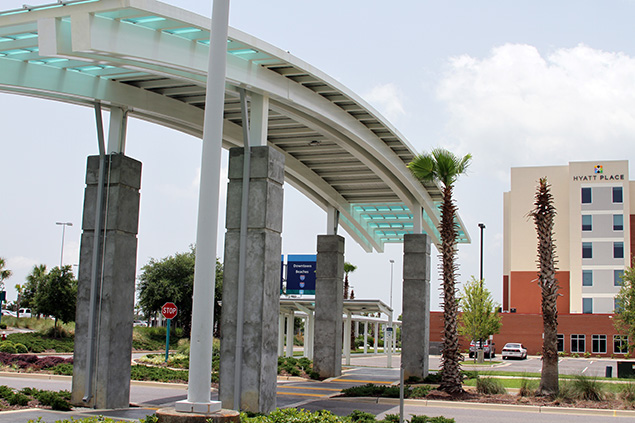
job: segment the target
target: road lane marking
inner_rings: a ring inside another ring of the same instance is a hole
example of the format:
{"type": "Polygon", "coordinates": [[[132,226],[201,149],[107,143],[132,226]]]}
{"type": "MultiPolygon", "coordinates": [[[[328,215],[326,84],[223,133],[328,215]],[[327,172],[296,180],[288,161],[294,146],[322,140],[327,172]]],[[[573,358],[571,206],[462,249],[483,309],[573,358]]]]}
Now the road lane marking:
{"type": "Polygon", "coordinates": [[[278,391],[277,394],[280,395],[300,396],[319,397],[327,397],[328,395],[313,394],[305,393],[284,392],[282,392],[278,391]]]}
{"type": "Polygon", "coordinates": [[[380,384],[384,384],[391,385],[396,382],[388,381],[375,381],[363,380],[343,379],[335,379],[330,382],[347,382],[360,383],[364,383],[369,384],[367,383],[380,384]]]}

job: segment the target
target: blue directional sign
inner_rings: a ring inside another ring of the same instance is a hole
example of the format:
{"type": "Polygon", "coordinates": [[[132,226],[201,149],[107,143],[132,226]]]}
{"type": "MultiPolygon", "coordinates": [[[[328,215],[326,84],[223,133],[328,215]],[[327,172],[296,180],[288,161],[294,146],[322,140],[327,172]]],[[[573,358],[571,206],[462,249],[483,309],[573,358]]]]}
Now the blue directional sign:
{"type": "Polygon", "coordinates": [[[315,295],[316,277],[316,255],[288,255],[287,266],[287,281],[286,294],[315,295]]]}

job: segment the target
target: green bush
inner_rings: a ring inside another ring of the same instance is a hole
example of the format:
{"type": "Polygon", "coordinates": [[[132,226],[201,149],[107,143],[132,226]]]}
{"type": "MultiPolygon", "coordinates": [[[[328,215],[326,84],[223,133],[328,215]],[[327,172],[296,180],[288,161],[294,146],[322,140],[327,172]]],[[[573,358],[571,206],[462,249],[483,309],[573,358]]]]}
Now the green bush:
{"type": "Polygon", "coordinates": [[[503,385],[501,381],[493,378],[486,377],[484,378],[478,378],[476,382],[476,388],[478,393],[486,395],[506,394],[507,392],[503,385]]]}
{"type": "Polygon", "coordinates": [[[13,393],[7,400],[10,405],[27,406],[30,400],[31,399],[27,396],[23,394],[18,392],[19,393],[13,393]]]}
{"type": "Polygon", "coordinates": [[[7,386],[3,385],[1,385],[0,388],[0,398],[8,399],[12,394],[13,396],[13,390],[7,386]]]}
{"type": "Polygon", "coordinates": [[[49,369],[53,374],[60,375],[67,375],[72,376],[73,372],[73,364],[67,363],[62,363],[54,366],[49,369]]]}
{"type": "Polygon", "coordinates": [[[60,392],[40,390],[33,389],[34,393],[34,398],[38,400],[42,405],[49,406],[54,410],[63,411],[71,411],[71,406],[64,391],[60,392]]]}
{"type": "Polygon", "coordinates": [[[381,421],[388,423],[399,423],[400,419],[399,415],[397,414],[386,414],[383,420],[381,421]]]}
{"type": "Polygon", "coordinates": [[[157,367],[138,365],[134,365],[131,369],[131,379],[134,380],[168,382],[179,382],[186,383],[188,380],[188,371],[180,370],[174,370],[162,367],[157,367]]]}
{"type": "Polygon", "coordinates": [[[25,354],[29,352],[27,348],[24,344],[20,343],[15,343],[14,346],[18,354],[25,354]]]}
{"type": "Polygon", "coordinates": [[[241,423],[287,423],[291,422],[296,423],[348,423],[349,421],[347,417],[340,417],[328,411],[324,410],[313,412],[291,408],[289,409],[277,409],[267,415],[263,415],[249,416],[245,413],[241,413],[241,423]]]}
{"type": "Polygon", "coordinates": [[[376,422],[376,418],[374,414],[358,410],[354,410],[352,413],[347,416],[348,417],[349,417],[352,422],[357,423],[371,423],[376,422]]]}
{"type": "Polygon", "coordinates": [[[627,383],[622,386],[621,392],[620,390],[619,394],[619,398],[623,400],[626,403],[632,406],[635,402],[635,383],[627,383]]]}
{"type": "Polygon", "coordinates": [[[410,421],[410,423],[455,423],[455,419],[453,418],[446,418],[443,416],[429,417],[424,415],[422,416],[417,416],[413,415],[410,421]]]}
{"type": "Polygon", "coordinates": [[[52,350],[58,352],[73,352],[74,348],[74,335],[69,334],[65,337],[59,338],[51,337],[45,333],[35,332],[29,333],[15,333],[7,335],[7,340],[14,344],[20,343],[26,347],[29,352],[36,353],[40,353],[48,350],[52,350]]]}
{"type": "MultiPolygon", "coordinates": [[[[370,383],[369,384],[347,388],[341,391],[344,396],[351,397],[380,397],[399,398],[400,395],[399,390],[399,386],[393,386],[377,385],[370,383]]],[[[408,397],[412,388],[406,387],[404,391],[404,396],[408,397]]]]}
{"type": "Polygon", "coordinates": [[[429,394],[432,389],[430,385],[421,385],[423,386],[418,386],[414,387],[410,393],[409,397],[412,398],[421,398],[425,397],[429,394]]]}
{"type": "Polygon", "coordinates": [[[14,344],[8,341],[3,341],[5,342],[0,342],[0,352],[8,353],[12,354],[16,354],[17,352],[16,348],[15,348],[14,344]]]}

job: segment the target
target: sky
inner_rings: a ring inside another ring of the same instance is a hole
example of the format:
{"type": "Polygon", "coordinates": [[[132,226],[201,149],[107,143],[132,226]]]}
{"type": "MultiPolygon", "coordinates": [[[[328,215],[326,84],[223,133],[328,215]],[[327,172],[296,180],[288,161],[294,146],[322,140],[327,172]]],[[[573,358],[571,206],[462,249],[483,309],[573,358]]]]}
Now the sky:
{"type": "MultiPolygon", "coordinates": [[[[490,1],[360,0],[337,1],[233,0],[230,5],[230,25],[293,54],[342,83],[382,113],[419,153],[441,146],[460,155],[470,153],[474,157],[467,174],[458,179],[455,191],[459,212],[473,240],[459,249],[459,283],[479,274],[480,232],[477,224],[484,223],[484,278],[496,301],[502,302],[503,240],[503,193],[510,188],[510,167],[564,165],[570,161],[629,160],[635,151],[635,58],[634,30],[635,0],[490,1]]],[[[44,263],[50,268],[60,264],[62,229],[56,222],[72,222],[65,232],[63,264],[78,264],[86,157],[98,153],[93,109],[15,95],[0,94],[0,255],[14,275],[6,281],[9,301],[15,300],[15,284],[22,284],[34,265],[44,263]]],[[[201,140],[172,130],[133,119],[129,121],[126,154],[143,162],[137,267],[189,248],[195,238],[201,140]]],[[[383,253],[367,253],[342,231],[346,239],[345,260],[359,267],[349,277],[357,298],[389,300],[393,275],[393,303],[397,316],[401,311],[402,244],[388,244],[383,253]]],[[[326,232],[326,214],[287,184],[283,225],[283,254],[315,254],[316,236],[326,232]]],[[[212,0],[166,0],[171,4],[210,17],[212,0]]],[[[433,247],[432,310],[439,310],[437,252],[433,247]]],[[[0,10],[22,7],[23,0],[1,0],[0,10]]],[[[225,179],[221,183],[221,226],[224,222],[225,179]]],[[[222,260],[222,238],[217,251],[222,260]]]]}

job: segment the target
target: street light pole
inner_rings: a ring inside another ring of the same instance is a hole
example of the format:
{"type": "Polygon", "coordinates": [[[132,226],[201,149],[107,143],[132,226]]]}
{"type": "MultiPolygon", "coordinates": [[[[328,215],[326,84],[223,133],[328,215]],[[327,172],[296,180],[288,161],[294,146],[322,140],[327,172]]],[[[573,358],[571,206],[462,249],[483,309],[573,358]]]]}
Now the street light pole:
{"type": "Polygon", "coordinates": [[[391,259],[389,261],[391,265],[391,270],[390,289],[390,298],[389,305],[392,311],[393,295],[393,273],[394,261],[395,260],[391,259]]]}
{"type": "Polygon", "coordinates": [[[482,223],[479,223],[478,225],[480,229],[480,277],[481,285],[483,285],[483,233],[486,226],[482,223]]]}
{"type": "Polygon", "coordinates": [[[72,226],[74,225],[70,222],[56,222],[56,225],[60,225],[63,227],[62,238],[61,248],[60,265],[60,269],[62,269],[63,264],[64,246],[65,232],[65,228],[68,226],[72,226]]]}

